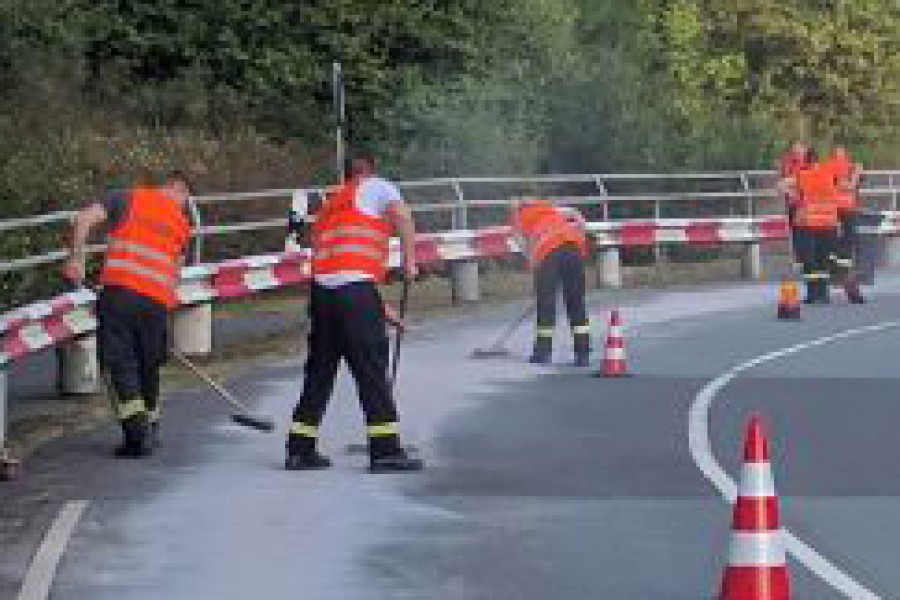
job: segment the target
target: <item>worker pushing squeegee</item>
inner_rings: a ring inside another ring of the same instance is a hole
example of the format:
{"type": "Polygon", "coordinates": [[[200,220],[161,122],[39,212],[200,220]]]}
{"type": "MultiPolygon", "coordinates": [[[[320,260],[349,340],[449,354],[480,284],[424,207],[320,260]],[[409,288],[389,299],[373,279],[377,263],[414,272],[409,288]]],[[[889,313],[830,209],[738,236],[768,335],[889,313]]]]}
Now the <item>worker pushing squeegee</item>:
{"type": "MultiPolygon", "coordinates": [[[[108,227],[108,246],[100,277],[102,285],[96,302],[98,350],[100,367],[123,431],[123,442],[115,451],[116,457],[137,458],[149,456],[159,441],[160,395],[159,370],[168,355],[167,315],[177,304],[176,293],[183,253],[192,232],[185,212],[190,194],[190,185],[185,173],[174,170],[160,187],[146,183],[112,193],[102,202],[92,204],[78,212],[74,219],[70,241],[70,256],[63,266],[63,275],[72,285],[83,286],[85,278],[86,244],[91,231],[102,224],[108,227]]],[[[273,426],[265,420],[252,417],[243,409],[235,419],[238,423],[269,431],[273,426]]],[[[237,401],[217,385],[215,390],[233,404],[237,401]]]]}

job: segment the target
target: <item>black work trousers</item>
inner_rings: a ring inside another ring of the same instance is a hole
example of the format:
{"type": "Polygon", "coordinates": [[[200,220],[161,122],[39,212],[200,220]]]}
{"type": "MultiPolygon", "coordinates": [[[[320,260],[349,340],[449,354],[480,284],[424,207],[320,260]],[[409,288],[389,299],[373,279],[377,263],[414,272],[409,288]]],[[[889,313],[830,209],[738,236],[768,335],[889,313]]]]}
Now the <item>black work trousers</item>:
{"type": "Polygon", "coordinates": [[[396,429],[397,413],[388,381],[387,374],[390,351],[381,297],[375,284],[371,282],[354,282],[331,288],[312,284],[309,310],[311,323],[303,391],[293,414],[293,423],[288,442],[288,452],[301,453],[315,449],[316,431],[321,422],[331,395],[340,363],[345,360],[356,383],[358,395],[367,424],[370,450],[373,456],[394,453],[399,447],[396,429]]]}
{"type": "Polygon", "coordinates": [[[98,295],[96,307],[98,323],[98,357],[101,369],[111,388],[120,419],[124,421],[133,418],[154,419],[158,414],[160,385],[159,369],[165,363],[168,352],[168,310],[164,305],[129,289],[118,287],[105,287],[98,295]]]}
{"type": "Polygon", "coordinates": [[[558,294],[561,288],[569,322],[573,332],[576,355],[590,352],[589,324],[585,300],[585,284],[584,261],[576,248],[566,245],[550,253],[538,266],[534,274],[534,286],[536,297],[536,326],[535,353],[539,355],[549,354],[552,347],[552,339],[556,321],[556,307],[558,294]]]}
{"type": "Polygon", "coordinates": [[[802,239],[804,251],[803,273],[807,288],[807,302],[824,302],[828,300],[831,280],[835,265],[834,261],[839,244],[838,233],[836,229],[799,229],[799,233],[802,239]]]}

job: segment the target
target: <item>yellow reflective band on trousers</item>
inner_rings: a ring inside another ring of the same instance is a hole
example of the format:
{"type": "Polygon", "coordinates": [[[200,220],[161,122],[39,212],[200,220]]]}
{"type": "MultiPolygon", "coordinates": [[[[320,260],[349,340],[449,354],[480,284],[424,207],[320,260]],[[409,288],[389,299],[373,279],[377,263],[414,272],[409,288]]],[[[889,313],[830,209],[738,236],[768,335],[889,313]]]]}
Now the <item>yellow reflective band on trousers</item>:
{"type": "Polygon", "coordinates": [[[311,438],[316,438],[318,434],[317,428],[318,427],[297,422],[295,422],[291,425],[289,433],[292,435],[311,438]]]}
{"type": "Polygon", "coordinates": [[[830,279],[830,274],[826,272],[824,273],[820,273],[809,273],[804,275],[804,279],[811,281],[826,280],[830,279]]]}
{"type": "Polygon", "coordinates": [[[577,335],[584,335],[590,333],[590,327],[589,323],[584,325],[579,325],[572,327],[573,333],[577,335]]]}
{"type": "Polygon", "coordinates": [[[370,425],[367,428],[368,437],[385,437],[394,436],[398,434],[396,423],[384,423],[386,424],[370,425]]]}
{"type": "Polygon", "coordinates": [[[554,329],[553,327],[537,327],[536,330],[536,337],[553,337],[554,329]]]}
{"type": "Polygon", "coordinates": [[[116,408],[120,420],[126,420],[141,414],[146,413],[146,407],[142,398],[136,398],[119,403],[116,408]]]}

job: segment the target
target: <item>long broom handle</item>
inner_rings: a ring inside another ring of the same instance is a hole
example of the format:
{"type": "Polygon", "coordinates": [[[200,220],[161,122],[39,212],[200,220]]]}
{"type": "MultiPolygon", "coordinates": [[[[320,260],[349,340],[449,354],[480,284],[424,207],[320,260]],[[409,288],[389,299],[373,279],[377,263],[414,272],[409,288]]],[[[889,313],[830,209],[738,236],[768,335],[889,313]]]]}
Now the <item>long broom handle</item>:
{"type": "MultiPolygon", "coordinates": [[[[389,384],[390,389],[393,390],[396,380],[398,361],[403,335],[403,328],[399,327],[395,335],[389,384]]],[[[406,314],[410,285],[410,280],[404,275],[401,299],[399,307],[399,317],[402,322],[406,314]]]]}
{"type": "Polygon", "coordinates": [[[198,367],[183,354],[173,348],[170,352],[179,362],[216,392],[220,397],[237,410],[242,413],[249,413],[248,408],[241,403],[234,395],[223,387],[216,381],[198,367]]]}
{"type": "Polygon", "coordinates": [[[517,318],[516,320],[509,325],[493,343],[489,348],[496,348],[502,345],[511,337],[524,321],[532,315],[536,308],[536,306],[532,304],[527,307],[517,318]]]}

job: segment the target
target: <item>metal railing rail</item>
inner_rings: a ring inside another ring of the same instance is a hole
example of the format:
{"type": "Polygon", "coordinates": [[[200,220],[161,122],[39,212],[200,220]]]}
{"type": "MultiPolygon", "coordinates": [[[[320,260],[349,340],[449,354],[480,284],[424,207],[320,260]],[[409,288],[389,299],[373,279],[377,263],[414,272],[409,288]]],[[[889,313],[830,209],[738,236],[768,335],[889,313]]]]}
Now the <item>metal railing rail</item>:
{"type": "MultiPolygon", "coordinates": [[[[503,186],[532,186],[536,184],[587,185],[592,189],[579,193],[547,193],[559,203],[575,206],[599,206],[601,213],[596,217],[604,221],[615,220],[609,206],[619,203],[653,203],[653,218],[661,219],[663,204],[690,200],[733,202],[743,200],[743,215],[731,212],[729,216],[752,216],[758,213],[758,201],[775,197],[771,185],[775,172],[762,170],[703,173],[664,174],[646,173],[550,175],[519,177],[461,177],[399,182],[398,186],[411,197],[410,206],[414,213],[450,213],[450,229],[467,229],[470,225],[470,217],[473,210],[507,206],[515,197],[524,195],[511,193],[503,186]],[[661,182],[670,184],[708,182],[721,182],[728,185],[723,190],[636,191],[624,192],[613,189],[615,184],[661,182]],[[500,188],[497,198],[483,192],[475,194],[465,189],[473,186],[495,186],[500,188]],[[416,193],[428,190],[441,193],[440,199],[414,200],[416,193]]],[[[280,199],[287,201],[297,192],[322,196],[328,187],[291,188],[247,192],[207,194],[193,198],[190,207],[195,229],[192,257],[194,263],[202,262],[205,237],[285,228],[288,216],[247,221],[211,223],[209,217],[209,207],[251,201],[280,199]]],[[[887,199],[891,210],[900,210],[900,171],[874,170],[865,172],[861,194],[866,199],[887,199]]],[[[17,258],[0,259],[0,274],[52,264],[66,258],[65,250],[57,248],[45,252],[17,258]]],[[[0,233],[68,221],[75,211],[60,211],[43,215],[0,220],[0,233]]],[[[103,245],[93,245],[89,251],[96,252],[103,250],[103,245]]]]}

